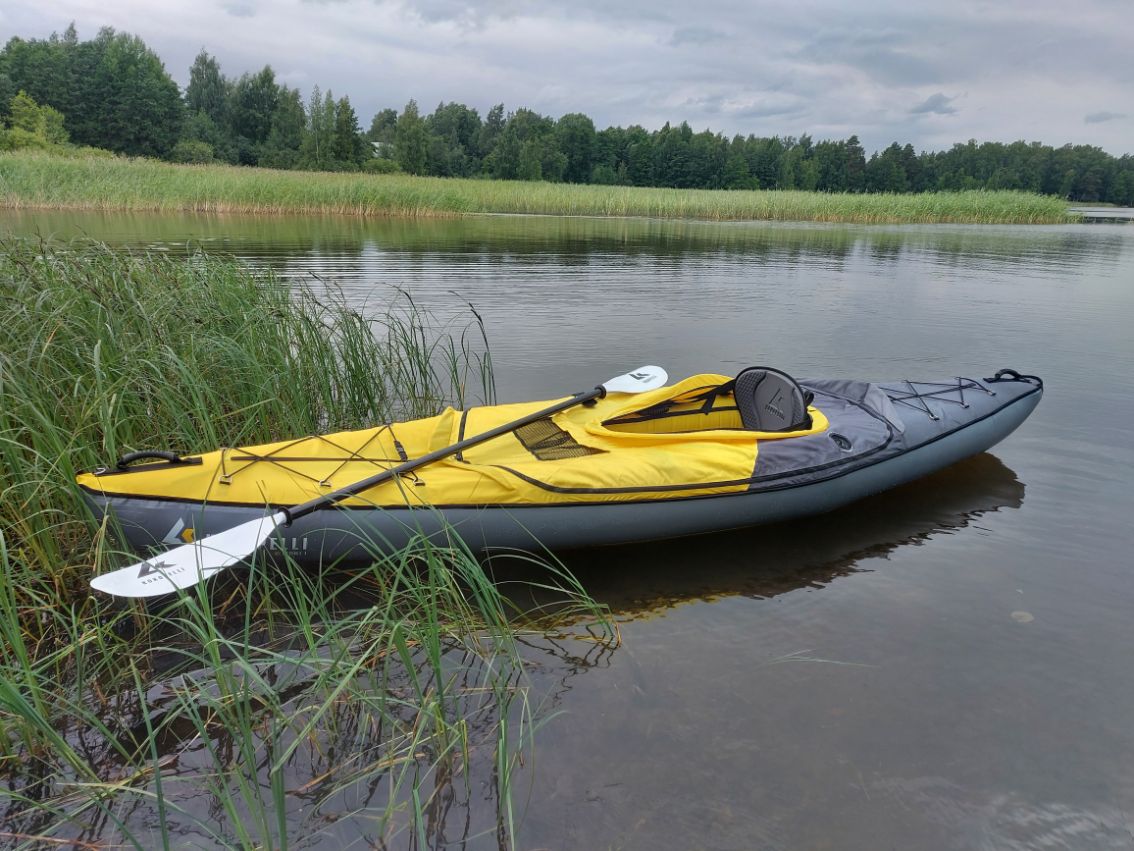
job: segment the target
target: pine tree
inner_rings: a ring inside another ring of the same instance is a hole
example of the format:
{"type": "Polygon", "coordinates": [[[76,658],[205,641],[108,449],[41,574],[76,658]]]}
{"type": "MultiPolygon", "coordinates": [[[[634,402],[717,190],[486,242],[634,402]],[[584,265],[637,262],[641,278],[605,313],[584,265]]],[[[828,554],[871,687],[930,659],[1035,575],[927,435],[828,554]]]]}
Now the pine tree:
{"type": "Polygon", "coordinates": [[[360,165],[367,157],[367,150],[368,146],[362,136],[356,113],[350,103],[349,98],[344,96],[337,102],[335,111],[334,148],[335,158],[341,163],[356,166],[360,165]]]}
{"type": "Polygon", "coordinates": [[[425,125],[419,114],[416,101],[411,99],[398,119],[395,134],[395,157],[402,170],[410,174],[425,174],[428,139],[425,125]]]}

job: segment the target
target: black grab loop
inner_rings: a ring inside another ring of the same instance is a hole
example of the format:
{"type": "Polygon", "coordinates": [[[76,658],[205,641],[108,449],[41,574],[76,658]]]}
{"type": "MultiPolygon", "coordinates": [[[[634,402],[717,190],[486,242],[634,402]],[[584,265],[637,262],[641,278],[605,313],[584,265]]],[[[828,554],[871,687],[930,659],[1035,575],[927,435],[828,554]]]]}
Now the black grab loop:
{"type": "Polygon", "coordinates": [[[141,460],[161,460],[173,464],[187,464],[200,463],[200,459],[184,458],[174,452],[158,450],[140,450],[123,455],[116,461],[115,468],[119,471],[126,471],[132,463],[141,460]]]}
{"type": "Polygon", "coordinates": [[[1006,368],[997,371],[993,377],[984,379],[986,382],[993,383],[1007,380],[1018,381],[1022,381],[1042,386],[1042,381],[1038,376],[1027,374],[1021,374],[1016,369],[1006,368]]]}

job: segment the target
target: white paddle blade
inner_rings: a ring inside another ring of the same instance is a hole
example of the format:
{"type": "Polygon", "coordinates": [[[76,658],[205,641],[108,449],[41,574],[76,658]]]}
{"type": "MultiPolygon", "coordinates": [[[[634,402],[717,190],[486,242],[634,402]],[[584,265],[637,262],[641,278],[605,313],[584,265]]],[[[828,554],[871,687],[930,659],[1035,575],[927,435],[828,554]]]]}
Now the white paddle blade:
{"type": "Polygon", "coordinates": [[[608,380],[602,385],[607,392],[638,393],[659,388],[665,385],[668,378],[666,371],[659,366],[648,365],[608,380]]]}
{"type": "Polygon", "coordinates": [[[272,515],[255,519],[207,537],[193,543],[176,547],[139,563],[95,577],[90,583],[92,588],[115,596],[137,598],[155,597],[190,587],[243,560],[259,549],[279,525],[286,521],[286,515],[282,511],[272,515]]]}

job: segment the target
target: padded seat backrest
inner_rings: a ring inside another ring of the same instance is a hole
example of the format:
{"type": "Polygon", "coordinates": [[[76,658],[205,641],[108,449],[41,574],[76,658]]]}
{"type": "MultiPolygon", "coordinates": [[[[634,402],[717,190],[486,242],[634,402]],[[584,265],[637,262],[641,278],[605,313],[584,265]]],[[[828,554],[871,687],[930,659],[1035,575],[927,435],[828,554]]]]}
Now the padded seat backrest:
{"type": "Polygon", "coordinates": [[[777,369],[766,367],[750,367],[738,374],[735,380],[734,395],[744,428],[755,431],[776,432],[795,431],[810,427],[811,420],[806,408],[812,399],[812,394],[805,392],[791,376],[777,369]]]}

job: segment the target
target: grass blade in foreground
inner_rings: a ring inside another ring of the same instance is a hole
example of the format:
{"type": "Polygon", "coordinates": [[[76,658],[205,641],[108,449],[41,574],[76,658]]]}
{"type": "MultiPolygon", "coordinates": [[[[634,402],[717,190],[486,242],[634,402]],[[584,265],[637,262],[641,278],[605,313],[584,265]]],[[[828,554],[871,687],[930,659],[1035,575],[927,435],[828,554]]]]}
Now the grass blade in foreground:
{"type": "Polygon", "coordinates": [[[315,511],[332,505],[384,482],[577,405],[605,396],[609,392],[638,393],[662,387],[668,378],[666,371],[660,367],[648,365],[610,379],[595,388],[478,435],[470,437],[301,504],[284,509],[268,517],[247,522],[197,542],[176,547],[151,559],[99,576],[91,581],[91,588],[124,597],[151,597],[190,587],[251,555],[260,548],[276,528],[315,511]]]}

